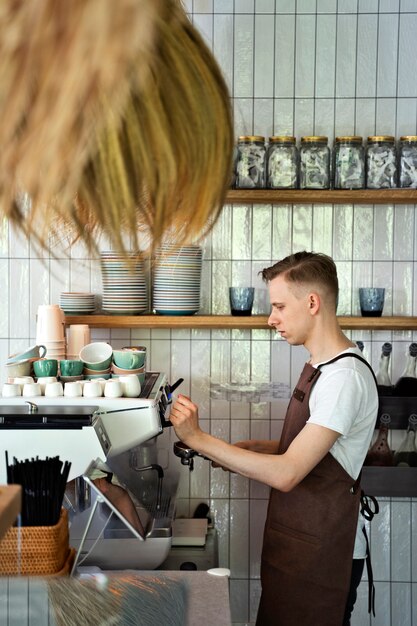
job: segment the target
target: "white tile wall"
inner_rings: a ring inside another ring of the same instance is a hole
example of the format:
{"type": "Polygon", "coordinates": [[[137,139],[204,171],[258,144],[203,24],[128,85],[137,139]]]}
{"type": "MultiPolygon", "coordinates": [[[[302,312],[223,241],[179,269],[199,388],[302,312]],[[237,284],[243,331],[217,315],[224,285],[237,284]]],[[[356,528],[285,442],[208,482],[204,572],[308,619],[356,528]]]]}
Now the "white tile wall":
{"type": "MultiPolygon", "coordinates": [[[[188,0],[184,4],[221,64],[233,98],[236,135],[253,133],[327,134],[331,143],[336,134],[417,133],[417,57],[414,53],[417,30],[417,1],[411,0],[188,0]]],[[[255,312],[268,312],[268,295],[258,276],[259,270],[294,250],[312,249],[333,255],[337,263],[341,287],[339,314],[359,314],[357,288],[368,283],[387,287],[385,314],[417,315],[417,270],[416,247],[417,217],[416,206],[308,205],[226,206],[212,233],[203,242],[204,256],[202,312],[228,313],[228,286],[249,284],[256,285],[255,312]]],[[[305,350],[274,339],[268,331],[106,330],[93,330],[93,337],[121,345],[130,341],[148,346],[151,368],[166,370],[172,381],[181,375],[185,380],[183,389],[199,403],[203,428],[232,442],[254,436],[279,438],[287,401],[256,405],[209,400],[210,381],[276,380],[293,385],[306,357],[305,350]]],[[[201,500],[208,503],[219,534],[220,564],[232,568],[231,591],[233,620],[237,626],[254,622],[259,595],[259,559],[268,494],[266,487],[210,467],[200,459],[192,476],[182,467],[178,507],[179,514],[190,515],[201,500]]],[[[57,302],[62,290],[102,292],[99,262],[87,258],[81,245],[74,246],[69,255],[40,259],[30,245],[14,233],[3,219],[0,234],[0,359],[35,341],[35,317],[38,303],[57,302]]],[[[352,625],[403,626],[416,623],[417,577],[417,550],[413,535],[417,526],[417,504],[410,499],[384,500],[371,532],[377,592],[377,618],[367,616],[367,589],[362,583],[352,625]]],[[[365,341],[365,355],[376,368],[383,341],[393,341],[392,379],[399,377],[408,343],[417,339],[415,332],[351,332],[352,339],[365,341]]]]}

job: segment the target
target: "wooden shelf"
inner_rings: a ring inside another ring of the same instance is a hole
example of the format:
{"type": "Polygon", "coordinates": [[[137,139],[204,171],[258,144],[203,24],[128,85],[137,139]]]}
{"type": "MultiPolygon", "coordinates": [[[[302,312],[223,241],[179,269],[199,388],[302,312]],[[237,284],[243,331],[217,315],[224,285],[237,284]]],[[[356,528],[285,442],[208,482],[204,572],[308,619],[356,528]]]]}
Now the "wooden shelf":
{"type": "MultiPolygon", "coordinates": [[[[87,324],[92,328],[169,328],[182,329],[186,328],[193,329],[199,328],[212,329],[267,329],[268,315],[255,315],[244,317],[225,315],[199,315],[181,316],[147,315],[124,316],[108,315],[84,315],[82,316],[66,316],[66,324],[87,324]]],[[[417,330],[417,317],[411,317],[385,316],[372,318],[339,316],[339,323],[342,329],[375,330],[417,330]]]]}
{"type": "Polygon", "coordinates": [[[309,190],[287,189],[274,190],[270,189],[232,189],[228,191],[225,203],[237,203],[250,204],[254,203],[265,204],[310,204],[314,203],[349,204],[417,204],[417,189],[408,189],[396,188],[390,189],[326,190],[309,190]]]}

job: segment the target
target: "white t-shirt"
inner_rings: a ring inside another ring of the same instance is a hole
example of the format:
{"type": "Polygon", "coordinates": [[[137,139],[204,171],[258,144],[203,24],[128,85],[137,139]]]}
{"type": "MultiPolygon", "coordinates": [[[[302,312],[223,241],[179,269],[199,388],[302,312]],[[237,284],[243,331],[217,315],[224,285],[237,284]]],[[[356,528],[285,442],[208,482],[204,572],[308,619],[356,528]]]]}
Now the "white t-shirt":
{"type": "MultiPolygon", "coordinates": [[[[344,358],[321,368],[321,374],[313,387],[309,400],[310,416],[307,423],[313,423],[331,429],[341,434],[329,451],[333,456],[354,480],[358,477],[371,442],[375,426],[378,408],[378,398],[376,386],[371,373],[367,365],[355,358],[344,358]]],[[[362,529],[365,521],[360,514],[359,518],[353,558],[364,558],[366,554],[366,544],[362,529]]],[[[350,348],[342,352],[347,354],[354,353],[361,356],[361,351],[356,348],[350,348]]],[[[316,368],[320,363],[312,364],[316,368]]]]}

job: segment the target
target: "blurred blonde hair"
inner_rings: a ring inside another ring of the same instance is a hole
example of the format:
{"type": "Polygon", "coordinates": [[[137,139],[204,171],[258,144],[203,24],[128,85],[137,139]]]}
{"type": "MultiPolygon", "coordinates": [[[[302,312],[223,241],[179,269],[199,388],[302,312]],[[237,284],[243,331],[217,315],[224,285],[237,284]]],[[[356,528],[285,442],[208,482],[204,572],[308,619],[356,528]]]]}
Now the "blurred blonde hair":
{"type": "Polygon", "coordinates": [[[210,231],[220,211],[231,178],[233,131],[229,94],[220,70],[212,54],[188,19],[179,0],[46,0],[30,3],[2,0],[0,11],[0,206],[3,213],[21,231],[45,248],[51,237],[83,240],[91,251],[95,249],[98,235],[102,232],[116,248],[124,248],[127,238],[138,251],[144,238],[152,248],[167,236],[179,243],[194,240],[210,231]],[[18,201],[22,191],[30,200],[29,204],[18,201]]]}

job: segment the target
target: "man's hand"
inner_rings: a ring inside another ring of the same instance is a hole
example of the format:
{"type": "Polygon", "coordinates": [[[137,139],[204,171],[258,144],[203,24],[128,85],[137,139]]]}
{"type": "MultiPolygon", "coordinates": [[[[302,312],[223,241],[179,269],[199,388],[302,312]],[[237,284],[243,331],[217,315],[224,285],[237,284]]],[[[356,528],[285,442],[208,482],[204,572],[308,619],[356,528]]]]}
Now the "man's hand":
{"type": "Polygon", "coordinates": [[[180,394],[170,410],[170,420],[179,439],[194,449],[194,444],[200,433],[202,432],[199,426],[198,409],[197,405],[192,402],[187,396],[180,394]]]}

